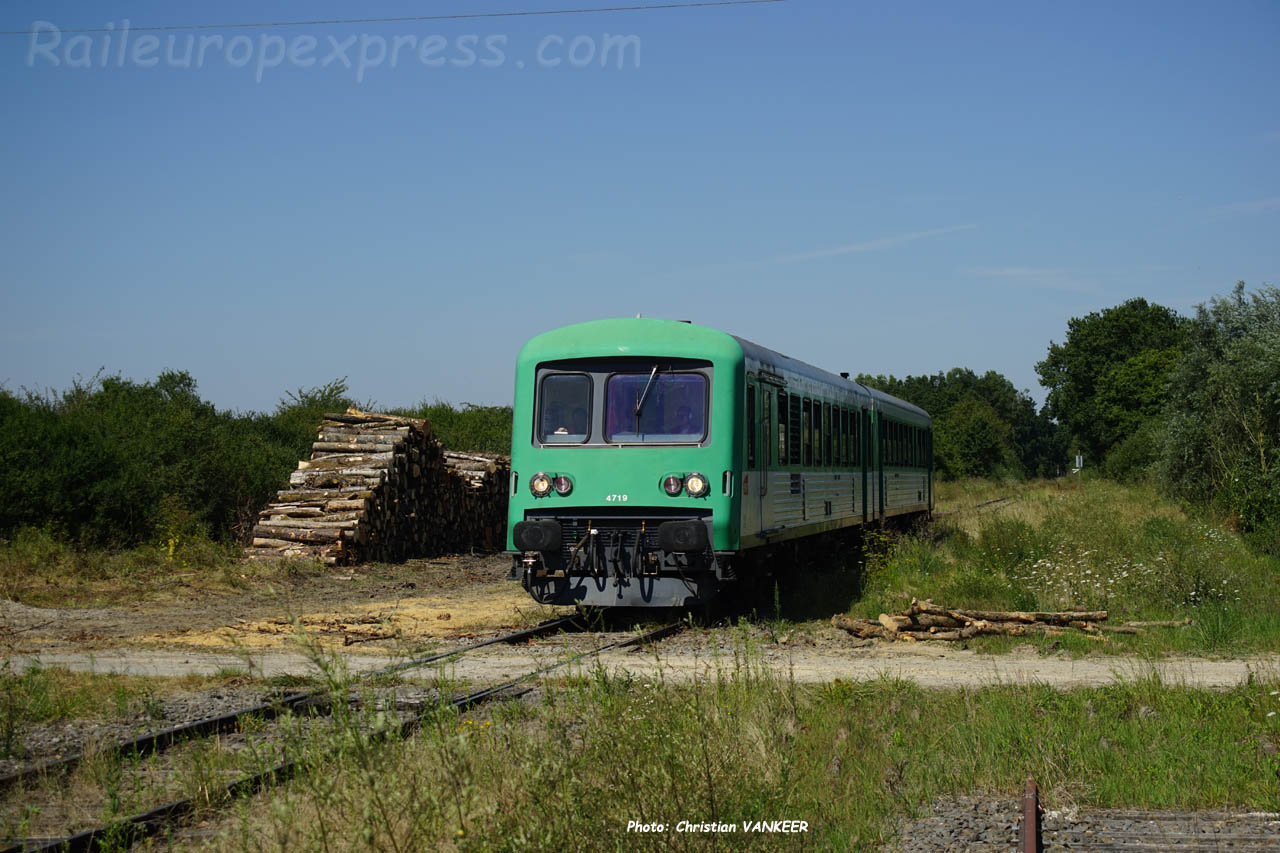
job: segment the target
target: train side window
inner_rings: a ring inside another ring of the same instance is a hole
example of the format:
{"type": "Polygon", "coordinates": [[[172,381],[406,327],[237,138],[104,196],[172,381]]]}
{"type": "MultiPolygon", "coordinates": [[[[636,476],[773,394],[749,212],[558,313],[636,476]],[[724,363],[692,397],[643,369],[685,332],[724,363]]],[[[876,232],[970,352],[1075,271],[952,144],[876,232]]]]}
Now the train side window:
{"type": "Polygon", "coordinates": [[[840,460],[845,467],[849,467],[849,463],[852,458],[849,448],[849,428],[853,425],[849,423],[849,410],[845,409],[840,409],[840,460]]]}
{"type": "Polygon", "coordinates": [[[813,459],[814,465],[827,465],[831,460],[831,452],[828,451],[827,442],[831,441],[831,403],[824,403],[813,400],[813,422],[814,428],[813,459]]]}
{"type": "Polygon", "coordinates": [[[803,451],[802,464],[807,467],[812,465],[812,401],[806,397],[803,402],[801,432],[803,451]]]}
{"type": "Polygon", "coordinates": [[[841,437],[839,449],[843,466],[848,467],[850,461],[849,444],[849,433],[850,429],[849,412],[846,408],[841,408],[839,415],[841,424],[841,437]]]}
{"type": "Polygon", "coordinates": [[[833,448],[832,457],[832,462],[836,467],[840,467],[842,462],[842,449],[844,438],[844,424],[841,416],[843,412],[838,405],[832,409],[833,448]]]}
{"type": "Polygon", "coordinates": [[[788,422],[789,415],[788,404],[788,395],[780,390],[777,395],[778,407],[778,461],[780,465],[789,465],[788,442],[789,435],[788,422]]]}
{"type": "Polygon", "coordinates": [[[861,425],[861,415],[860,410],[856,408],[850,411],[850,439],[851,443],[850,456],[854,468],[860,467],[861,461],[860,440],[859,440],[861,425]]]}
{"type": "Polygon", "coordinates": [[[764,445],[764,467],[771,467],[774,463],[772,456],[774,445],[772,439],[772,425],[771,392],[765,390],[763,397],[763,427],[762,434],[764,445]]]}
{"type": "Polygon", "coordinates": [[[822,405],[820,401],[814,400],[812,406],[812,418],[811,422],[812,436],[812,465],[819,468],[822,464],[822,455],[821,442],[822,430],[821,411],[822,405]]]}
{"type": "Polygon", "coordinates": [[[821,402],[816,400],[812,402],[812,410],[810,424],[812,443],[812,459],[811,464],[815,467],[821,466],[822,462],[821,441],[821,402]]]}
{"type": "Polygon", "coordinates": [[[823,435],[823,459],[824,465],[829,466],[832,464],[832,439],[831,406],[829,403],[823,403],[823,421],[822,425],[823,435]]]}
{"type": "Polygon", "coordinates": [[[856,428],[856,411],[846,409],[844,413],[846,425],[846,433],[845,456],[846,465],[856,462],[856,447],[854,439],[856,428]]]}
{"type": "Polygon", "coordinates": [[[746,421],[747,441],[747,468],[755,471],[756,463],[757,430],[759,423],[756,408],[756,390],[754,385],[749,385],[746,390],[746,403],[747,417],[746,421]]]}
{"type": "Polygon", "coordinates": [[[814,438],[814,467],[821,467],[824,463],[823,447],[826,434],[826,426],[823,419],[823,404],[815,399],[813,412],[814,438]]]}
{"type": "Polygon", "coordinates": [[[792,394],[789,398],[789,409],[788,414],[790,425],[790,430],[788,438],[788,457],[790,465],[800,465],[802,460],[801,449],[802,440],[799,433],[801,424],[802,398],[792,394]]]}
{"type": "Polygon", "coordinates": [[[828,434],[828,425],[824,416],[824,403],[814,400],[814,467],[822,467],[825,463],[824,448],[828,434]]]}
{"type": "Polygon", "coordinates": [[[853,443],[852,456],[854,467],[860,468],[863,464],[862,459],[862,431],[863,417],[860,409],[854,409],[851,413],[852,439],[853,443]]]}

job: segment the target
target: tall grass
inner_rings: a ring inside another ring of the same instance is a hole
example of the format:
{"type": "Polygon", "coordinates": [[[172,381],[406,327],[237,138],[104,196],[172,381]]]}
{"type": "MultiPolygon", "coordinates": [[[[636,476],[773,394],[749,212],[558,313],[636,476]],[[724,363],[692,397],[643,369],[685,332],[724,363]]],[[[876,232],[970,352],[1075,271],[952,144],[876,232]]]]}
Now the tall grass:
{"type": "Polygon", "coordinates": [[[1086,479],[1078,489],[1043,483],[991,490],[990,486],[953,487],[947,502],[971,508],[941,518],[927,535],[910,536],[869,560],[866,593],[853,609],[868,616],[906,606],[912,597],[933,599],[954,607],[1027,610],[1106,609],[1114,620],[1192,618],[1194,629],[1165,635],[1170,648],[1216,652],[1238,647],[1273,650],[1280,647],[1280,560],[1253,551],[1238,535],[1186,513],[1145,485],[1121,485],[1104,479],[1086,479]],[[995,492],[1011,494],[1014,500],[986,509],[974,506],[995,492]]]}
{"type": "Polygon", "coordinates": [[[1014,795],[1029,773],[1041,781],[1049,805],[1273,808],[1280,797],[1279,762],[1274,754],[1280,727],[1267,712],[1280,705],[1267,684],[1221,692],[1187,690],[1148,679],[1118,686],[1065,693],[1041,686],[1007,686],[934,693],[894,680],[806,687],[758,666],[749,653],[721,662],[714,678],[689,686],[617,675],[598,667],[543,690],[535,701],[494,706],[483,716],[462,717],[442,705],[407,744],[371,742],[357,737],[334,759],[333,744],[317,746],[309,772],[232,819],[213,848],[228,850],[370,849],[544,850],[769,849],[795,844],[824,850],[874,849],[893,835],[895,822],[943,795],[981,792],[1014,795]],[[743,820],[807,820],[809,829],[803,838],[743,832],[743,820]],[[735,823],[733,836],[676,831],[681,821],[735,823]],[[661,833],[628,832],[628,821],[667,825],[661,833]]]}

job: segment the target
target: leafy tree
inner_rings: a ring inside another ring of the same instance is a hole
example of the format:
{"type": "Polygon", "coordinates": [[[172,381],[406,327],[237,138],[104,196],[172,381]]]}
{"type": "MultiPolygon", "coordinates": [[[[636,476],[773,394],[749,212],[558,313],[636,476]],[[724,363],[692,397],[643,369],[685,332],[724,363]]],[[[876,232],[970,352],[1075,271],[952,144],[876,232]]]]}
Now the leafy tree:
{"type": "Polygon", "coordinates": [[[1047,357],[1034,366],[1048,392],[1045,404],[1048,414],[1065,426],[1089,459],[1099,463],[1110,449],[1135,431],[1145,421],[1159,414],[1163,406],[1165,382],[1180,359],[1187,333],[1187,321],[1170,309],[1137,297],[1123,304],[1068,321],[1067,338],[1062,345],[1051,341],[1047,357]]]}
{"type": "MultiPolygon", "coordinates": [[[[1044,412],[1037,412],[1034,402],[1026,392],[1018,391],[1006,377],[993,370],[980,375],[967,368],[954,368],[944,373],[904,377],[859,375],[857,381],[884,391],[923,408],[935,418],[935,461],[944,476],[963,476],[950,466],[985,475],[997,473],[995,468],[961,456],[947,444],[958,433],[941,430],[936,424],[962,401],[973,399],[984,401],[999,421],[1007,427],[1011,454],[1001,454],[1000,473],[1042,475],[1055,474],[1065,458],[1065,445],[1058,428],[1044,412]]],[[[975,414],[971,406],[964,416],[971,419],[975,414]]]]}
{"type": "Polygon", "coordinates": [[[1241,281],[1229,297],[1217,297],[1198,307],[1190,329],[1190,344],[1185,357],[1173,372],[1169,385],[1165,444],[1160,468],[1174,492],[1195,501],[1207,499],[1232,516],[1268,550],[1280,554],[1280,290],[1269,286],[1249,295],[1241,281]]]}
{"type": "Polygon", "coordinates": [[[988,402],[972,394],[965,397],[945,412],[935,423],[935,442],[940,470],[953,477],[987,476],[1021,469],[1012,443],[1013,429],[988,402]]]}

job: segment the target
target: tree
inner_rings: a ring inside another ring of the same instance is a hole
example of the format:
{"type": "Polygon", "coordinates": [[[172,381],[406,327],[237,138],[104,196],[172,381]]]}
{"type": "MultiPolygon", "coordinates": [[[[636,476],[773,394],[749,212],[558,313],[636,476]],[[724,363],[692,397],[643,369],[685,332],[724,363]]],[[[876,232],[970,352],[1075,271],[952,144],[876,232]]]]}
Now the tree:
{"type": "Polygon", "coordinates": [[[1173,492],[1193,500],[1208,500],[1234,518],[1268,550],[1280,554],[1280,290],[1269,286],[1249,295],[1240,281],[1229,297],[1217,297],[1198,307],[1190,331],[1188,353],[1172,374],[1168,390],[1166,434],[1161,462],[1161,472],[1173,492]]]}
{"type": "Polygon", "coordinates": [[[1166,380],[1179,361],[1187,337],[1188,321],[1170,309],[1137,297],[1122,304],[1069,321],[1065,343],[1050,343],[1047,357],[1034,366],[1047,392],[1046,412],[1067,428],[1083,452],[1094,462],[1100,462],[1111,449],[1162,410],[1166,380]]]}
{"type": "Polygon", "coordinates": [[[951,407],[935,422],[937,458],[939,469],[949,476],[956,478],[982,476],[1021,471],[1012,441],[1013,431],[1009,423],[1002,419],[991,405],[975,395],[969,394],[951,407]]]}
{"type": "MultiPolygon", "coordinates": [[[[963,476],[950,466],[987,475],[997,472],[992,466],[966,456],[948,443],[958,432],[942,430],[938,425],[954,407],[967,400],[980,400],[986,404],[1008,434],[1007,441],[1012,455],[999,454],[1002,460],[1000,473],[1014,474],[1047,475],[1055,473],[1065,458],[1066,449],[1058,428],[1045,412],[1037,412],[1034,400],[1024,391],[1018,391],[1006,377],[993,370],[980,375],[969,369],[956,367],[944,373],[904,377],[859,375],[857,381],[908,401],[926,410],[935,420],[935,460],[941,474],[948,476],[963,476]]],[[[972,407],[962,415],[967,420],[976,417],[972,407]]]]}

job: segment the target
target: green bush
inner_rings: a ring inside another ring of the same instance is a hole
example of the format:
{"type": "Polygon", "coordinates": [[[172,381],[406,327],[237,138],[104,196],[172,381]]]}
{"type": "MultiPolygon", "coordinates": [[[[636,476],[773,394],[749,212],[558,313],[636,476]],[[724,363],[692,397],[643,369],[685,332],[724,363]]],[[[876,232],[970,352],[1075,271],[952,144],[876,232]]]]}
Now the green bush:
{"type": "Polygon", "coordinates": [[[1172,492],[1195,502],[1207,502],[1237,523],[1257,546],[1280,555],[1280,290],[1269,286],[1249,295],[1241,282],[1229,297],[1216,298],[1198,308],[1191,326],[1191,346],[1169,382],[1165,424],[1167,435],[1159,465],[1163,479],[1172,492]]]}
{"type": "MultiPolygon", "coordinates": [[[[199,397],[195,380],[186,372],[170,371],[142,384],[113,375],[74,382],[66,391],[16,394],[0,387],[0,521],[0,537],[27,530],[14,544],[33,543],[36,536],[86,547],[153,547],[165,562],[191,566],[213,565],[225,558],[225,548],[215,543],[244,539],[261,507],[284,485],[299,459],[308,457],[322,414],[356,406],[344,379],[287,393],[272,414],[224,412],[199,397]]],[[[403,413],[431,419],[437,437],[451,449],[508,453],[510,448],[511,408],[464,405],[459,408],[437,401],[403,413]]]]}
{"type": "Polygon", "coordinates": [[[429,419],[434,436],[448,449],[469,452],[510,454],[513,410],[511,406],[482,406],[465,402],[459,407],[437,399],[429,403],[424,401],[414,408],[395,410],[401,415],[429,419]]]}
{"type": "Polygon", "coordinates": [[[174,534],[166,527],[182,516],[181,540],[192,547],[212,536],[224,540],[246,533],[256,513],[309,450],[321,410],[348,406],[342,381],[289,396],[273,416],[220,411],[198,396],[195,380],[185,372],[164,372],[152,382],[138,383],[115,376],[75,382],[64,392],[14,394],[0,388],[0,488],[7,498],[0,506],[0,534],[29,526],[83,546],[119,547],[161,542],[174,534]]]}
{"type": "Polygon", "coordinates": [[[1137,482],[1150,476],[1155,465],[1158,461],[1161,448],[1161,422],[1157,417],[1145,422],[1132,433],[1113,448],[1106,457],[1103,468],[1107,476],[1122,482],[1137,482]]]}

